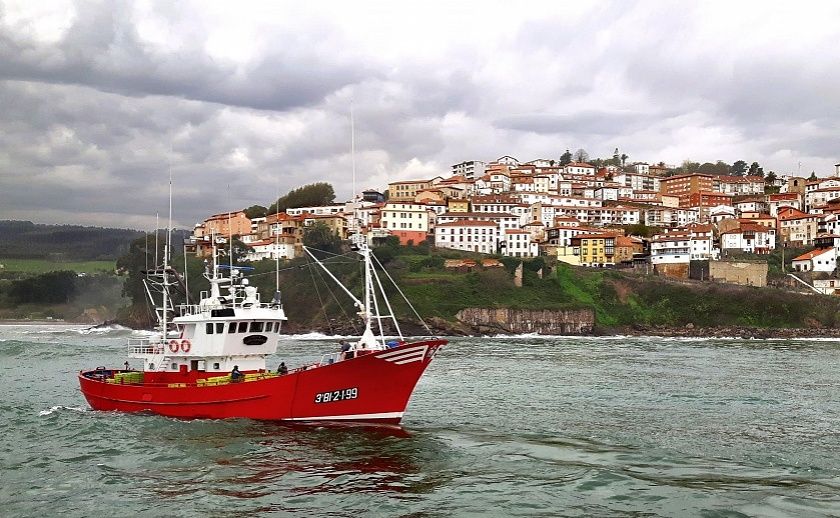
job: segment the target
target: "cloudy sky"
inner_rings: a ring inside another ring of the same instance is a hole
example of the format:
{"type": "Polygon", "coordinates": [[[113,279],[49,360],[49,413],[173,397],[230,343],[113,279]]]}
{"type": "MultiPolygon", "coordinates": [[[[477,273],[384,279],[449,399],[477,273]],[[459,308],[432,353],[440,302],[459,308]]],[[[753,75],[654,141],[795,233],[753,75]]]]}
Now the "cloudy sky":
{"type": "Polygon", "coordinates": [[[260,2],[0,1],[0,218],[151,229],[157,212],[166,215],[169,169],[174,177],[175,223],[187,227],[213,213],[271,202],[276,193],[316,181],[331,181],[342,200],[352,194],[349,109],[355,111],[358,187],[384,188],[388,181],[446,173],[452,163],[470,159],[491,160],[507,153],[522,160],[559,157],[566,148],[609,157],[617,146],[634,161],[759,161],[768,171],[831,174],[840,157],[840,75],[836,21],[840,20],[840,2],[526,2],[260,2]]]}

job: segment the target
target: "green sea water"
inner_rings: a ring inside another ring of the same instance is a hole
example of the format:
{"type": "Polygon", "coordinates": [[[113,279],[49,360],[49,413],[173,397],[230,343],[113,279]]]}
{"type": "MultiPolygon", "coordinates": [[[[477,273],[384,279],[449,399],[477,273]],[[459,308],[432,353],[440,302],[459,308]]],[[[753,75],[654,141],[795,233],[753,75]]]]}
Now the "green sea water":
{"type": "MultiPolygon", "coordinates": [[[[81,326],[2,326],[0,335],[0,516],[324,516],[840,516],[840,344],[834,341],[810,341],[567,337],[457,338],[439,354],[417,388],[400,429],[262,423],[246,420],[194,421],[90,411],[78,390],[76,375],[81,368],[123,365],[129,329],[84,330],[81,326]]],[[[337,348],[335,339],[289,336],[269,365],[285,361],[291,368],[337,348]]]]}

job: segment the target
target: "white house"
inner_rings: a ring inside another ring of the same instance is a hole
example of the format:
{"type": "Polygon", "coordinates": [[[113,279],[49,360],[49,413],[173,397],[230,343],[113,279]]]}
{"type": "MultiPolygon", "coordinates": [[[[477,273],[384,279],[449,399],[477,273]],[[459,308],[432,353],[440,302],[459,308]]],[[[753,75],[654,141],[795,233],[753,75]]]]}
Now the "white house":
{"type": "Polygon", "coordinates": [[[498,226],[493,221],[462,220],[445,223],[439,223],[435,229],[435,247],[490,254],[496,252],[499,239],[498,226]]]}
{"type": "Polygon", "coordinates": [[[660,264],[667,264],[688,263],[691,259],[691,241],[689,232],[674,232],[666,234],[661,234],[654,237],[651,241],[651,263],[655,265],[660,264]]]}
{"type": "Polygon", "coordinates": [[[487,163],[480,161],[466,161],[453,165],[451,168],[453,176],[463,176],[468,179],[474,179],[483,176],[485,172],[487,163]]]}
{"type": "Polygon", "coordinates": [[[538,244],[531,241],[531,233],[526,230],[516,229],[504,230],[504,241],[505,245],[502,249],[502,253],[507,256],[516,257],[532,257],[538,255],[538,244]]]}
{"type": "Polygon", "coordinates": [[[269,239],[250,243],[246,255],[246,259],[250,261],[259,261],[265,259],[290,259],[295,257],[295,247],[292,240],[285,239],[281,240],[269,239]]]}
{"type": "Polygon", "coordinates": [[[563,174],[565,179],[565,175],[585,175],[590,176],[594,175],[596,171],[594,166],[590,164],[586,163],[574,162],[565,165],[563,169],[563,174]]]}
{"type": "Polygon", "coordinates": [[[720,240],[720,245],[722,250],[737,250],[751,253],[766,254],[775,249],[776,243],[776,229],[750,223],[742,223],[739,228],[727,231],[721,233],[720,240]]]}
{"type": "Polygon", "coordinates": [[[836,258],[835,249],[832,247],[825,249],[817,249],[801,255],[793,259],[792,266],[794,270],[805,272],[811,271],[818,272],[833,272],[836,267],[836,258]]]}

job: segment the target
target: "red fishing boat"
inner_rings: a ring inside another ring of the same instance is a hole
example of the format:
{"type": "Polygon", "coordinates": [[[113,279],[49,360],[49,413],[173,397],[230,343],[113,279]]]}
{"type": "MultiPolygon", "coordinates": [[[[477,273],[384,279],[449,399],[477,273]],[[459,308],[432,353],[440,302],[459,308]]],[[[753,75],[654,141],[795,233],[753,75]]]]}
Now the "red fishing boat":
{"type": "MultiPolygon", "coordinates": [[[[163,301],[157,309],[159,332],[150,338],[129,340],[129,357],[142,361],[142,369],[135,370],[100,367],[79,373],[81,392],[95,411],[148,412],[178,418],[244,418],[287,421],[347,421],[397,423],[402,419],[416,384],[446,340],[433,338],[408,342],[403,338],[374,264],[381,265],[364,242],[354,247],[365,268],[365,290],[361,300],[345,287],[339,284],[354,301],[366,326],[362,337],[343,346],[346,350],[327,354],[318,362],[272,373],[266,367],[266,358],[276,352],[282,324],[286,319],[278,290],[270,302],[262,302],[256,288],[249,285],[245,273],[248,268],[219,265],[216,250],[204,276],[210,283],[210,292],[204,292],[199,303],[173,307],[169,291],[176,274],[169,266],[165,249],[163,267],[147,273],[146,288],[150,299],[163,301]],[[383,320],[392,323],[398,339],[386,340],[383,336],[383,320]]],[[[322,263],[317,262],[333,279],[338,280],[322,263]]]]}

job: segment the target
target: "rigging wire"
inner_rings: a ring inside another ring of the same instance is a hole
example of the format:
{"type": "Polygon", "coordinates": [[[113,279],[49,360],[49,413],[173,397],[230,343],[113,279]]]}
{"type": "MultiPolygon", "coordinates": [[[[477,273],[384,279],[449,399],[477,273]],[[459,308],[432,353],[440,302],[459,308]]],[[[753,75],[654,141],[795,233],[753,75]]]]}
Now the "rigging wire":
{"type": "MultiPolygon", "coordinates": [[[[332,288],[330,288],[330,283],[325,280],[322,272],[320,269],[316,269],[319,275],[319,277],[326,287],[336,304],[343,314],[345,318],[349,321],[353,329],[355,334],[359,334],[359,330],[356,324],[356,319],[352,318],[347,312],[343,304],[339,301],[332,288]]],[[[342,264],[349,264],[347,263],[339,263],[342,264]]]]}
{"type": "Polygon", "coordinates": [[[322,312],[324,316],[325,321],[329,328],[331,334],[335,334],[331,324],[327,314],[325,305],[322,298],[313,274],[312,273],[312,267],[311,262],[308,267],[313,284],[316,293],[318,297],[322,312]]]}
{"type": "Polygon", "coordinates": [[[410,301],[395,281],[376,256],[372,254],[376,262],[406,302],[414,314],[418,319],[429,334],[431,337],[433,334],[431,330],[416,310],[410,301]]]}

